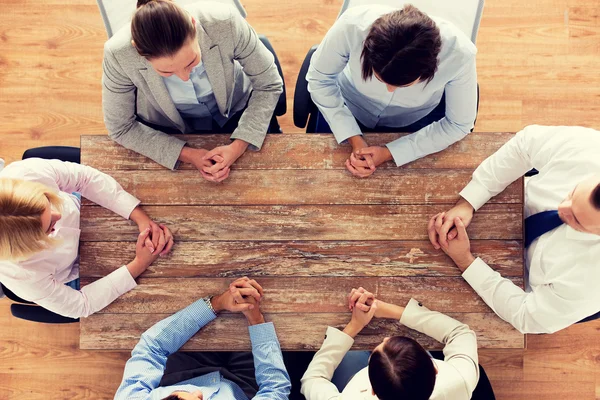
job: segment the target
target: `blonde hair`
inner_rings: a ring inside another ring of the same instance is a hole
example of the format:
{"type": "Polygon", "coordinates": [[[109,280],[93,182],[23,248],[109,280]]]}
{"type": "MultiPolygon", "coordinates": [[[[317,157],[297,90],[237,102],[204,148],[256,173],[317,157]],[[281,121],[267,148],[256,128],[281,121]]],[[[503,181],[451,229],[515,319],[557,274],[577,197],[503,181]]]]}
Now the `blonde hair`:
{"type": "Polygon", "coordinates": [[[62,209],[62,201],[57,193],[41,183],[17,179],[1,178],[0,183],[0,259],[15,261],[26,259],[38,252],[49,248],[56,244],[57,240],[49,237],[47,233],[43,230],[41,216],[49,203],[59,211],[62,209]]]}

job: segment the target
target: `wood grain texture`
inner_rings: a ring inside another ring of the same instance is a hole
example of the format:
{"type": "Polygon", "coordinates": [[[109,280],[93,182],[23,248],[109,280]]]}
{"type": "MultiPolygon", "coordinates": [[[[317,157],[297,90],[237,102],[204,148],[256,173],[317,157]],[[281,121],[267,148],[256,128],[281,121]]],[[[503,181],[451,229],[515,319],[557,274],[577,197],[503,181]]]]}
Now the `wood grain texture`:
{"type": "MultiPolygon", "coordinates": [[[[170,226],[177,241],[267,240],[427,240],[427,220],[448,207],[435,206],[359,206],[193,206],[149,206],[143,208],[152,219],[170,226]]],[[[522,236],[522,207],[518,205],[490,204],[481,208],[469,227],[469,234],[472,239],[520,240],[522,236]]],[[[81,209],[81,241],[135,241],[139,232],[133,223],[99,206],[92,206],[81,209]]]]}
{"type": "MultiPolygon", "coordinates": [[[[110,174],[130,193],[143,201],[143,205],[272,205],[295,204],[454,204],[459,198],[458,193],[470,182],[472,175],[471,170],[413,170],[389,169],[378,171],[367,179],[356,178],[349,171],[329,170],[320,171],[310,170],[251,170],[233,171],[228,179],[218,184],[206,180],[196,171],[115,171],[110,174]]],[[[492,199],[489,203],[521,203],[523,182],[520,178],[500,194],[492,199]]],[[[85,204],[93,204],[87,200],[85,204]]]]}
{"type": "MultiPolygon", "coordinates": [[[[289,135],[277,135],[268,135],[260,152],[248,151],[236,161],[233,168],[238,170],[253,169],[345,169],[344,164],[351,151],[350,144],[337,144],[332,135],[323,134],[289,135]]],[[[474,169],[486,158],[492,154],[514,135],[513,133],[499,132],[477,132],[469,135],[464,139],[452,145],[448,149],[405,165],[401,169],[474,169]]],[[[106,172],[120,170],[165,170],[162,166],[139,154],[124,148],[105,136],[83,135],[81,139],[81,148],[94,148],[93,152],[82,155],[82,163],[92,166],[106,172]]],[[[210,149],[230,143],[229,135],[176,135],[193,147],[210,149]]],[[[383,145],[408,134],[378,133],[380,134],[365,134],[366,140],[373,145],[383,145]]],[[[181,163],[179,169],[183,170],[196,170],[191,164],[181,163]]],[[[396,168],[391,161],[378,167],[379,169],[396,168]]]]}
{"type": "MultiPolygon", "coordinates": [[[[347,308],[347,295],[352,288],[364,287],[372,292],[380,299],[395,304],[407,304],[411,297],[422,300],[427,298],[427,305],[437,311],[445,313],[456,312],[464,313],[475,312],[483,313],[491,311],[483,301],[461,277],[331,277],[289,277],[262,277],[259,282],[266,292],[260,308],[267,313],[306,313],[309,319],[316,312],[345,312],[347,308]]],[[[190,297],[195,299],[226,292],[232,280],[228,278],[196,278],[192,279],[172,278],[138,278],[136,289],[124,294],[98,313],[111,314],[132,314],[174,313],[190,302],[190,297]]],[[[522,277],[511,277],[512,282],[522,287],[522,277]]],[[[82,278],[81,286],[91,283],[93,279],[82,278]]]]}
{"type": "MultiPolygon", "coordinates": [[[[407,276],[458,277],[461,272],[441,250],[435,250],[428,241],[386,241],[318,242],[314,241],[278,242],[237,241],[232,242],[203,241],[199,242],[178,242],[174,250],[168,256],[160,258],[143,273],[142,277],[149,278],[189,278],[208,277],[235,278],[243,276],[261,277],[270,276],[407,276]]],[[[80,248],[80,269],[83,277],[104,277],[120,265],[130,261],[135,256],[135,242],[82,242],[80,248]]],[[[503,276],[516,277],[523,276],[521,241],[471,240],[472,253],[482,256],[489,265],[503,276]]]]}
{"type": "MultiPolygon", "coordinates": [[[[127,315],[95,314],[81,321],[81,337],[80,346],[83,350],[88,348],[112,350],[133,348],[138,341],[140,333],[168,315],[164,314],[143,314],[127,315]]],[[[282,349],[318,350],[322,343],[327,326],[343,329],[350,319],[350,313],[321,313],[311,315],[310,325],[306,323],[305,314],[265,314],[266,320],[274,323],[282,349]]],[[[247,350],[251,348],[244,317],[239,315],[222,315],[204,328],[184,345],[183,350],[205,350],[210,342],[210,350],[247,350]]],[[[483,348],[490,347],[518,348],[523,346],[523,337],[509,325],[489,313],[449,314],[466,323],[477,332],[479,346],[483,348]]],[[[440,344],[431,338],[411,330],[393,320],[375,320],[357,336],[353,348],[358,349],[371,350],[382,341],[385,336],[391,333],[415,338],[426,348],[441,348],[440,344]]]]}

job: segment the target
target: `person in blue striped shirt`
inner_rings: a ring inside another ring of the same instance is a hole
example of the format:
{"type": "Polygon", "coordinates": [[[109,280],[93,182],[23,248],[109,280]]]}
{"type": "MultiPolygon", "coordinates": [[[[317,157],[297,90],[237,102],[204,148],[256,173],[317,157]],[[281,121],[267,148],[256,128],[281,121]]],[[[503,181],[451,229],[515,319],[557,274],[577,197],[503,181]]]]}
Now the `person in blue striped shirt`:
{"type": "Polygon", "coordinates": [[[291,388],[290,378],[286,370],[273,323],[266,323],[260,309],[260,301],[263,295],[263,289],[257,282],[244,277],[233,282],[227,291],[220,295],[203,298],[151,327],[141,337],[125,367],[123,380],[115,395],[115,400],[125,399],[132,400],[144,399],[181,400],[209,400],[288,399],[291,388]],[[176,353],[193,335],[216,318],[219,312],[224,310],[243,313],[248,321],[253,353],[176,353]]]}

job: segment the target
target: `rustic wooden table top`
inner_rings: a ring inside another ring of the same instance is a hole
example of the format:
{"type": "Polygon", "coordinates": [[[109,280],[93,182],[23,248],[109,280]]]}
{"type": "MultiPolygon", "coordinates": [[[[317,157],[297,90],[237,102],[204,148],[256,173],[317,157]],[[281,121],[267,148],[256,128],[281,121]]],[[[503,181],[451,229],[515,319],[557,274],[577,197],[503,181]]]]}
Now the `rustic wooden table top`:
{"type": "MultiPolygon", "coordinates": [[[[351,318],[344,301],[351,288],[362,286],[374,292],[380,299],[404,306],[412,296],[433,310],[440,311],[470,325],[476,331],[481,348],[524,348],[524,336],[496,316],[462,278],[458,269],[441,251],[436,251],[428,241],[426,228],[429,217],[452,206],[478,164],[513,136],[509,133],[474,133],[446,150],[397,169],[391,162],[382,166],[368,179],[357,179],[343,168],[351,148],[336,144],[332,136],[299,134],[269,135],[261,152],[249,151],[236,162],[229,178],[221,184],[208,183],[187,163],[174,172],[121,147],[105,136],[81,136],[81,162],[109,174],[142,201],[143,209],[156,221],[169,225],[177,241],[170,256],[158,259],[138,280],[138,286],[98,313],[81,320],[80,341],[81,349],[132,349],[146,328],[202,297],[223,292],[236,277],[247,276],[257,279],[266,290],[262,307],[266,320],[274,322],[283,350],[312,350],[320,348],[327,325],[342,328],[351,318]]],[[[477,212],[469,229],[473,254],[480,255],[496,270],[519,285],[523,285],[522,226],[523,181],[519,179],[477,212]]],[[[105,209],[85,201],[81,213],[81,279],[84,286],[132,260],[137,236],[136,225],[105,209]]],[[[244,316],[224,313],[185,344],[187,350],[246,350],[251,349],[244,316]]],[[[408,335],[430,349],[442,347],[437,341],[406,328],[396,321],[375,319],[355,340],[356,349],[372,349],[387,335],[408,335]]],[[[194,147],[212,148],[228,142],[228,135],[181,135],[194,147]]],[[[398,134],[367,134],[369,144],[384,144],[402,135],[398,134]]]]}

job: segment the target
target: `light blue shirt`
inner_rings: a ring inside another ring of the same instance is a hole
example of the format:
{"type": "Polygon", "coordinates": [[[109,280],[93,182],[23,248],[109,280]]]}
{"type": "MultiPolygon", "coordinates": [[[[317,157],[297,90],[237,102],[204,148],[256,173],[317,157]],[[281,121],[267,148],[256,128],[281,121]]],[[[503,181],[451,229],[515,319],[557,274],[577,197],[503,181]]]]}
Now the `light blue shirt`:
{"type": "Polygon", "coordinates": [[[200,62],[197,66],[193,68],[188,81],[182,81],[178,76],[174,75],[167,77],[162,77],[164,83],[177,109],[186,122],[195,130],[211,130],[213,118],[221,127],[227,122],[227,118],[221,115],[209,80],[202,62],[200,62]]]}
{"type": "Polygon", "coordinates": [[[370,5],[350,8],[339,18],[328,32],[313,56],[307,76],[308,89],[314,102],[327,121],[339,143],[353,136],[363,134],[355,118],[370,129],[377,126],[400,127],[409,125],[428,115],[440,102],[442,95],[446,94],[446,110],[445,117],[414,133],[387,144],[395,162],[399,166],[444,149],[467,135],[473,127],[476,115],[477,101],[476,47],[458,28],[443,19],[432,17],[440,31],[442,42],[437,72],[431,82],[421,82],[409,87],[398,88],[392,93],[388,92],[385,84],[374,77],[367,81],[362,80],[361,57],[364,41],[374,21],[381,16],[398,9],[382,5],[370,5]]]}
{"type": "MultiPolygon", "coordinates": [[[[177,391],[193,392],[197,390],[201,391],[205,400],[249,400],[237,384],[222,377],[218,371],[181,382],[176,385],[165,387],[158,386],[164,372],[168,356],[174,353],[204,326],[217,317],[201,299],[168,318],[159,322],[142,334],[141,339],[132,352],[132,356],[126,363],[123,380],[115,395],[115,400],[160,400],[177,391]]],[[[253,400],[287,400],[291,389],[290,379],[283,362],[280,346],[272,323],[266,323],[248,327],[249,331],[254,359],[256,380],[259,386],[259,390],[253,400]]]]}

